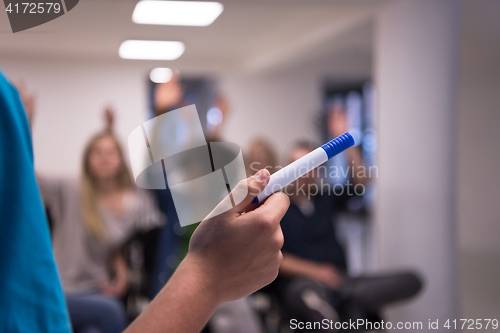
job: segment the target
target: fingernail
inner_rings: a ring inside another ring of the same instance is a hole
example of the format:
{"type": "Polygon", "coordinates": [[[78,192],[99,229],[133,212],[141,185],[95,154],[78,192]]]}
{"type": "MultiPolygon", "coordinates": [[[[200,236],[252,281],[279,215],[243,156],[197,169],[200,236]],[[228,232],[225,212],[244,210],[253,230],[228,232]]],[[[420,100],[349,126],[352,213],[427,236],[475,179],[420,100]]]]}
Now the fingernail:
{"type": "Polygon", "coordinates": [[[258,171],[254,176],[256,178],[260,181],[262,182],[268,179],[270,175],[270,174],[268,170],[266,169],[262,169],[258,171]]]}

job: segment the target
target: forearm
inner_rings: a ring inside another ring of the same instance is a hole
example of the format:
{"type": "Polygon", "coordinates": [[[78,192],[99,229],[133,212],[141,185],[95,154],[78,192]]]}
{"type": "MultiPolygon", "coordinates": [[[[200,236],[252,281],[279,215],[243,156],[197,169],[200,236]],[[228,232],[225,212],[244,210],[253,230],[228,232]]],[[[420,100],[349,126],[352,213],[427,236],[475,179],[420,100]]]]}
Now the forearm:
{"type": "Polygon", "coordinates": [[[346,151],[348,160],[353,169],[353,182],[357,184],[364,184],[368,181],[366,170],[363,170],[364,167],[363,160],[359,147],[353,147],[346,151]]]}
{"type": "MultiPolygon", "coordinates": [[[[167,284],[146,309],[131,325],[125,333],[178,333],[197,333],[201,331],[219,305],[224,302],[236,300],[255,292],[275,279],[282,260],[281,249],[283,245],[283,236],[279,222],[288,208],[289,200],[285,194],[277,193],[271,196],[261,206],[253,207],[249,206],[256,194],[260,193],[268,183],[271,174],[266,170],[260,170],[256,175],[240,182],[231,193],[236,194],[245,193],[245,198],[231,209],[214,217],[208,218],[200,223],[190,239],[189,252],[167,284]]],[[[225,205],[231,200],[228,195],[221,204],[225,205]]]]}
{"type": "Polygon", "coordinates": [[[196,333],[200,332],[211,316],[219,304],[215,293],[209,282],[209,277],[204,275],[195,264],[194,264],[187,258],[180,265],[170,280],[158,295],[147,308],[130,326],[124,333],[167,333],[171,332],[196,333]]]}
{"type": "Polygon", "coordinates": [[[315,281],[321,285],[332,288],[336,288],[342,283],[342,277],[334,266],[329,263],[319,263],[291,255],[285,253],[283,263],[281,266],[280,271],[283,275],[287,275],[290,277],[307,278],[315,281]]]}
{"type": "Polygon", "coordinates": [[[128,266],[125,258],[122,252],[118,251],[115,255],[113,259],[113,270],[115,274],[115,280],[128,284],[128,266]]]}
{"type": "Polygon", "coordinates": [[[280,273],[286,276],[293,277],[305,277],[310,275],[310,274],[317,265],[317,264],[309,260],[303,259],[289,253],[283,252],[283,261],[280,267],[280,273]]]}

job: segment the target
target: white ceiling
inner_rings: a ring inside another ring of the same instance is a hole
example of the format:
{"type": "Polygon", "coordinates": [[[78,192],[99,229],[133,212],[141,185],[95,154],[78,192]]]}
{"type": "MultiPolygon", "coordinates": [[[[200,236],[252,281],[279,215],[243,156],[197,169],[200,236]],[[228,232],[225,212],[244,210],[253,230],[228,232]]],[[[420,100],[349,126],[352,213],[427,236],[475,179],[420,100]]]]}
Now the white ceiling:
{"type": "MultiPolygon", "coordinates": [[[[363,68],[363,73],[370,72],[372,52],[373,16],[384,0],[222,0],[225,12],[209,27],[154,26],[133,24],[131,17],[137,0],[80,0],[79,4],[72,10],[58,19],[26,31],[12,34],[5,11],[0,11],[0,57],[87,59],[116,62],[125,62],[136,65],[143,63],[149,66],[166,65],[194,73],[222,73],[228,71],[244,71],[251,72],[285,70],[291,67],[305,64],[309,67],[325,67],[325,63],[337,73],[363,68]],[[186,52],[177,60],[169,63],[119,59],[118,54],[119,45],[126,39],[177,40],[186,43],[186,52]]],[[[500,22],[497,18],[500,11],[500,0],[464,0],[462,26],[462,51],[466,54],[480,41],[496,51],[490,54],[498,55],[500,51],[500,22]]]]}
{"type": "Polygon", "coordinates": [[[334,55],[352,62],[353,55],[365,61],[371,55],[371,16],[380,2],[367,0],[336,1],[298,0],[246,1],[239,0],[221,1],[224,5],[224,13],[209,27],[150,26],[133,24],[131,17],[137,0],[80,0],[79,4],[72,10],[58,19],[26,31],[12,34],[5,11],[0,11],[0,56],[45,57],[95,59],[110,61],[138,61],[118,59],[118,49],[121,42],[128,39],[176,40],[186,43],[186,52],[177,61],[169,62],[169,66],[206,71],[221,71],[230,70],[259,71],[287,67],[299,63],[319,61],[323,58],[334,55]]]}

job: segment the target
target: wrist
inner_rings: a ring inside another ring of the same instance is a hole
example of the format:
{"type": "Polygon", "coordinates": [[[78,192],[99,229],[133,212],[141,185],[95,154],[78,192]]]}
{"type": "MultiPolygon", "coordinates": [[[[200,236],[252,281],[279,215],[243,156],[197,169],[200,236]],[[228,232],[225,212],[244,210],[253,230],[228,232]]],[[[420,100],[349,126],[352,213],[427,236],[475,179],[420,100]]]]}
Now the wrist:
{"type": "Polygon", "coordinates": [[[323,268],[321,264],[313,263],[312,262],[310,266],[307,270],[309,277],[310,278],[315,279],[319,276],[317,275],[321,275],[321,270],[322,272],[323,268]]]}
{"type": "Polygon", "coordinates": [[[220,294],[216,278],[210,273],[210,271],[203,262],[189,254],[181,263],[172,277],[186,292],[194,294],[197,298],[201,300],[206,308],[215,310],[218,306],[224,302],[220,294]]]}
{"type": "Polygon", "coordinates": [[[200,332],[213,314],[215,310],[221,303],[216,292],[214,292],[213,285],[207,277],[202,265],[188,254],[179,266],[166,285],[146,309],[129,327],[126,332],[130,333],[155,332],[200,332]]]}

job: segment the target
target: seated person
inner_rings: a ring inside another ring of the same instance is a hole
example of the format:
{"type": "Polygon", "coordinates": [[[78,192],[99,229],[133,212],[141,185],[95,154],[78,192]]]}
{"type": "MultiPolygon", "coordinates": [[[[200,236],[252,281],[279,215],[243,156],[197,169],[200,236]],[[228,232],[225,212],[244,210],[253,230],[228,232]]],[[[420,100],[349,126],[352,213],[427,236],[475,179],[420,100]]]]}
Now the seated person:
{"type": "MultiPolygon", "coordinates": [[[[343,250],[336,238],[333,218],[337,209],[345,199],[346,188],[343,196],[335,195],[340,192],[337,185],[335,193],[332,187],[316,187],[317,193],[308,193],[308,189],[316,180],[313,171],[296,180],[285,192],[290,196],[291,204],[281,223],[285,241],[282,249],[284,258],[280,270],[280,274],[273,288],[292,316],[305,321],[320,321],[324,318],[338,320],[338,311],[343,320],[367,319],[368,315],[388,303],[408,297],[416,293],[420,288],[420,283],[417,277],[409,273],[372,277],[350,278],[345,275],[347,266],[343,250]]],[[[304,142],[294,145],[290,153],[290,163],[302,157],[314,149],[313,145],[304,142]]],[[[355,148],[350,152],[356,154],[355,148]]]]}
{"type": "MultiPolygon", "coordinates": [[[[257,174],[242,181],[232,192],[239,196],[243,188],[246,194],[243,201],[227,212],[201,222],[190,241],[188,254],[167,284],[155,299],[127,330],[126,333],[145,332],[175,332],[194,333],[200,331],[218,306],[224,302],[240,299],[270,283],[277,275],[282,259],[281,250],[283,237],[279,223],[289,204],[288,198],[283,193],[276,193],[258,207],[250,205],[255,195],[261,192],[269,181],[270,173],[262,169],[257,174]]],[[[2,292],[0,296],[3,311],[0,315],[0,327],[10,332],[71,332],[62,292],[51,249],[47,225],[35,179],[30,131],[18,94],[0,71],[0,107],[4,112],[0,112],[0,155],[10,158],[0,158],[0,210],[6,222],[0,223],[1,249],[6,255],[0,259],[2,292]]],[[[99,309],[91,308],[94,313],[99,309]]],[[[231,199],[229,195],[224,203],[231,199]]]]}
{"type": "Polygon", "coordinates": [[[128,268],[121,250],[123,245],[134,232],[149,229],[159,225],[163,222],[163,217],[156,208],[153,200],[145,191],[135,188],[123,159],[121,149],[116,138],[109,133],[100,133],[92,138],[85,149],[81,182],[41,176],[39,182],[42,197],[50,210],[53,223],[53,247],[67,301],[71,321],[76,332],[84,331],[92,327],[103,333],[112,332],[120,332],[126,328],[127,320],[123,306],[119,298],[126,293],[128,285],[128,268]]]}
{"type": "MultiPolygon", "coordinates": [[[[83,155],[82,175],[80,181],[42,175],[37,177],[42,197],[51,217],[53,246],[73,328],[76,333],[94,330],[103,333],[122,332],[125,328],[128,321],[121,299],[126,293],[129,285],[128,268],[122,249],[123,245],[135,232],[148,230],[163,224],[164,218],[157,208],[152,197],[146,191],[136,188],[124,160],[123,153],[117,138],[111,132],[111,127],[108,123],[108,130],[93,136],[86,147],[83,155]]],[[[34,112],[34,100],[24,87],[20,87],[22,98],[30,121],[34,112]]]]}

